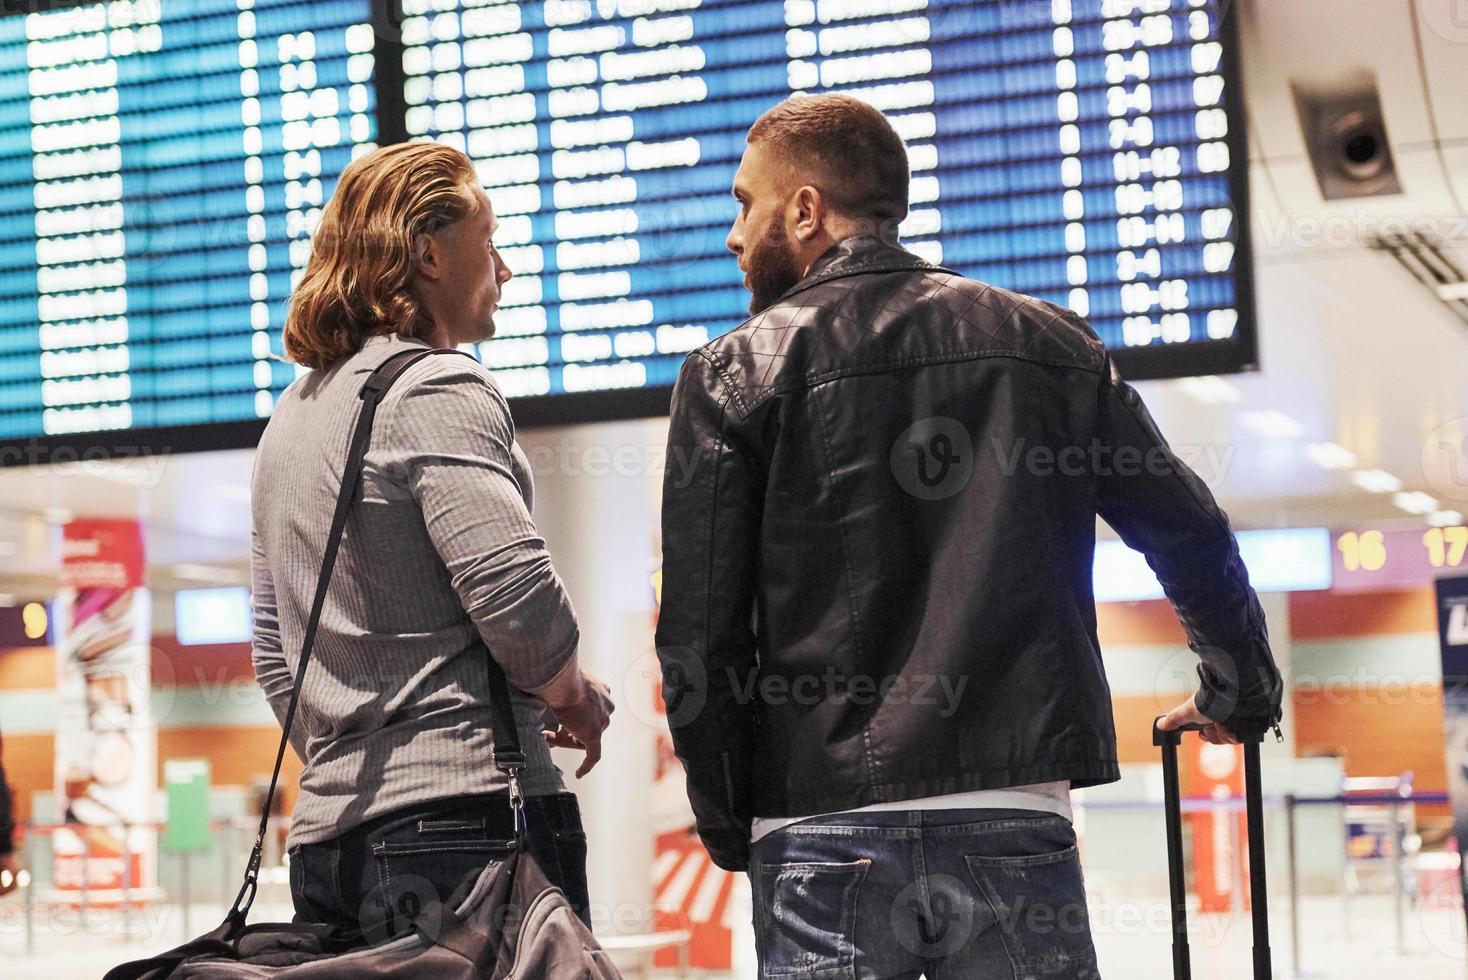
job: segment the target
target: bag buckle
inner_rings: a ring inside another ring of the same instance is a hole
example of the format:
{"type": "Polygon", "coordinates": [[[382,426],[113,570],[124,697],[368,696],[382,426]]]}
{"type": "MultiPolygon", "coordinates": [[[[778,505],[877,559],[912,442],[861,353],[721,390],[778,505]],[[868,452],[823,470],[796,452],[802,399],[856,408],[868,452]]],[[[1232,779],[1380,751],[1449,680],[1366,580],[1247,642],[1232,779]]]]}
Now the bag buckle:
{"type": "Polygon", "coordinates": [[[518,777],[519,768],[514,768],[509,771],[508,775],[510,799],[512,807],[518,809],[523,807],[523,797],[518,777]]]}
{"type": "Polygon", "coordinates": [[[524,809],[524,799],[518,776],[521,770],[521,766],[512,766],[506,769],[508,780],[510,801],[516,837],[528,831],[524,809]]]}

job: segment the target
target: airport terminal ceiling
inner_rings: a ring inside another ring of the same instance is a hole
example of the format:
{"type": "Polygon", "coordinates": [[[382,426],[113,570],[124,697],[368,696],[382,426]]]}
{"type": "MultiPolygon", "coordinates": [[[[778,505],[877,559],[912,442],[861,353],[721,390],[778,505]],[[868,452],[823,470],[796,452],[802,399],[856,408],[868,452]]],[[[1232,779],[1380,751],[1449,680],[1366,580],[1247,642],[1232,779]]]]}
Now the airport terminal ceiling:
{"type": "Polygon", "coordinates": [[[1052,3],[960,3],[947,0],[613,0],[522,3],[407,0],[390,14],[380,0],[117,0],[0,17],[0,246],[0,445],[215,449],[251,446],[296,367],[281,360],[280,332],[290,294],[310,254],[310,236],[344,166],[376,144],[426,137],[455,145],[469,153],[502,221],[497,243],[516,275],[505,291],[496,338],[479,346],[524,425],[660,414],[685,353],[741,323],[748,300],[724,240],[736,206],[729,190],[750,122],[791,92],[850,91],[884,109],[909,146],[912,202],[902,238],[911,250],[961,273],[1067,305],[1086,315],[1132,379],[1248,371],[1256,362],[1241,98],[1234,22],[1206,0],[1058,0],[1052,3]]]}

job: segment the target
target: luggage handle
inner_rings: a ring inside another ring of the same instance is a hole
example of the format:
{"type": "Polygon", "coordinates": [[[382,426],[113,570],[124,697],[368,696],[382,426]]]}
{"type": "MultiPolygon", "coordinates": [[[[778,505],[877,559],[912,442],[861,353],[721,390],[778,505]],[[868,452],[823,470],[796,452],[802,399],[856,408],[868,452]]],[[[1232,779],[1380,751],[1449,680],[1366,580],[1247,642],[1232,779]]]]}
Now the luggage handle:
{"type": "MultiPolygon", "coordinates": [[[[1205,730],[1209,725],[1189,723],[1170,730],[1162,730],[1157,726],[1164,716],[1159,716],[1152,725],[1153,745],[1161,748],[1162,753],[1173,946],[1174,980],[1191,980],[1190,952],[1188,943],[1185,872],[1183,867],[1181,817],[1177,751],[1184,732],[1205,730]]],[[[1254,736],[1241,736],[1245,759],[1245,788],[1250,889],[1253,933],[1253,971],[1255,980],[1271,980],[1272,971],[1267,912],[1267,890],[1259,748],[1264,736],[1260,733],[1254,736]]]]}

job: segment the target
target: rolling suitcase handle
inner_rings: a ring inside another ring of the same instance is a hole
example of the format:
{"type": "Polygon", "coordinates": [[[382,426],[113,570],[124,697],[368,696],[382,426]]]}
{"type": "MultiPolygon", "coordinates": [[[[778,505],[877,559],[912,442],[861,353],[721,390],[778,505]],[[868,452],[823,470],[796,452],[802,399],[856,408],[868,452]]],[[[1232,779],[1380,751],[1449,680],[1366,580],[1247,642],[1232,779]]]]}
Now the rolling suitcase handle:
{"type": "MultiPolygon", "coordinates": [[[[1177,750],[1184,731],[1198,731],[1206,726],[1188,725],[1176,730],[1160,731],[1155,720],[1153,726],[1153,744],[1160,747],[1162,752],[1171,905],[1174,975],[1176,980],[1191,980],[1190,954],[1187,935],[1186,887],[1184,878],[1177,750]]],[[[1273,976],[1268,931],[1266,874],[1259,747],[1263,740],[1263,734],[1253,738],[1244,738],[1246,812],[1253,933],[1253,971],[1255,980],[1269,980],[1273,976]]]]}

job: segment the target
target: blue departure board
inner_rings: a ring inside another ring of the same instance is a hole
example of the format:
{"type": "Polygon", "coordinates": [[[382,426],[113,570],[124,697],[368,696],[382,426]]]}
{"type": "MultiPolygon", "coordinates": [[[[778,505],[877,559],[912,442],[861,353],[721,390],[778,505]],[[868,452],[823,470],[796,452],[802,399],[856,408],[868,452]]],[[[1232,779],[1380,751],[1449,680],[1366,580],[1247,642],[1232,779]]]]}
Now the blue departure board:
{"type": "Polygon", "coordinates": [[[751,122],[789,94],[846,91],[883,109],[907,143],[913,176],[903,244],[953,271],[1069,306],[1086,316],[1133,379],[1252,369],[1255,356],[1239,72],[1230,5],[1209,0],[552,0],[117,0],[0,18],[0,442],[170,432],[174,449],[250,444],[296,369],[280,360],[280,330],[323,206],[345,164],[381,141],[430,138],[465,150],[501,219],[497,245],[516,275],[504,292],[496,337],[478,347],[524,422],[584,420],[659,411],[686,353],[743,322],[749,300],[724,240],[738,207],[729,190],[751,122]]]}
{"type": "Polygon", "coordinates": [[[912,177],[903,241],[912,251],[963,274],[1057,302],[1085,314],[1109,347],[1153,355],[1134,376],[1239,369],[1254,356],[1238,202],[1242,164],[1225,30],[1215,5],[1204,0],[1054,0],[1050,2],[958,2],[951,0],[564,0],[516,4],[403,0],[408,134],[453,144],[471,155],[501,219],[500,246],[516,277],[506,289],[497,338],[480,349],[510,395],[535,396],[672,384],[685,353],[742,322],[749,301],[724,240],[737,209],[729,190],[749,125],[765,109],[793,92],[850,92],[885,111],[908,145],[912,177]]]}
{"type": "Polygon", "coordinates": [[[345,164],[375,144],[374,43],[367,0],[112,0],[0,18],[0,439],[177,427],[263,418],[296,371],[277,358],[287,299],[309,255],[310,236],[345,164]]]}

